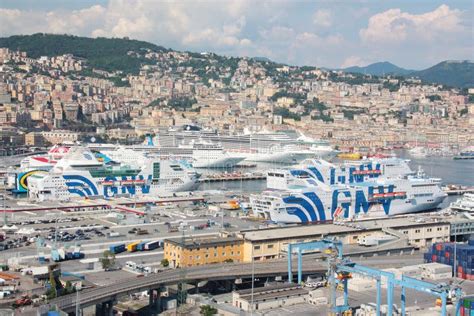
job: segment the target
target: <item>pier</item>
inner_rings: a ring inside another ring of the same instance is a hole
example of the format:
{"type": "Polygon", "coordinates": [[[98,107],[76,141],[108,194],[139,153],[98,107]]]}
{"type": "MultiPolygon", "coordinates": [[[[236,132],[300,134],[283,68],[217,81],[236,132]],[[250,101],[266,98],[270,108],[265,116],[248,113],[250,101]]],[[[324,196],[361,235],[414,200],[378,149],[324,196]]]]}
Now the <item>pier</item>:
{"type": "Polygon", "coordinates": [[[464,187],[458,186],[460,187],[452,187],[454,188],[444,187],[442,188],[444,192],[451,196],[452,195],[462,195],[466,193],[474,193],[474,187],[464,187]]]}

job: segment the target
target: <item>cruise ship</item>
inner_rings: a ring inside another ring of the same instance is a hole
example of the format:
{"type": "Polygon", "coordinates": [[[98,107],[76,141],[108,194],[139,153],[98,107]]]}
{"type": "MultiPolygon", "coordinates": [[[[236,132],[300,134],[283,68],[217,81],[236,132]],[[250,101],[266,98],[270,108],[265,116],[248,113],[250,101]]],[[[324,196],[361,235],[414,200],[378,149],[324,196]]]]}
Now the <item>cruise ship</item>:
{"type": "MultiPolygon", "coordinates": [[[[215,130],[208,130],[192,125],[186,125],[181,128],[164,130],[160,131],[157,137],[157,144],[163,148],[169,148],[192,144],[201,141],[208,143],[220,144],[226,151],[245,151],[257,154],[265,154],[275,150],[296,148],[300,150],[305,149],[309,149],[312,153],[323,158],[332,155],[334,151],[328,143],[324,141],[318,141],[305,136],[295,131],[289,130],[274,132],[265,132],[237,134],[236,135],[219,133],[215,130]]],[[[267,160],[270,161],[275,161],[274,157],[267,160]]]]}
{"type": "Polygon", "coordinates": [[[192,145],[192,152],[191,163],[193,167],[198,168],[230,168],[234,167],[245,158],[240,155],[229,152],[224,150],[219,144],[205,143],[200,142],[192,145]]]}
{"type": "Polygon", "coordinates": [[[197,186],[199,175],[187,165],[173,160],[167,160],[142,156],[143,162],[140,166],[109,162],[99,161],[93,152],[83,147],[71,147],[66,155],[56,163],[51,170],[45,173],[31,175],[28,179],[28,194],[31,199],[38,201],[54,200],[65,201],[75,197],[99,197],[108,198],[121,195],[127,196],[142,195],[158,196],[167,195],[174,192],[194,190],[197,186]]]}
{"type": "Polygon", "coordinates": [[[271,147],[247,150],[236,150],[228,149],[229,152],[240,154],[246,161],[253,162],[264,162],[268,163],[291,164],[298,163],[305,159],[316,157],[326,159],[331,159],[338,153],[328,145],[314,145],[307,147],[303,147],[295,145],[289,145],[283,146],[275,145],[271,147]]]}
{"type": "Polygon", "coordinates": [[[419,212],[435,209],[443,202],[447,195],[440,187],[440,179],[431,179],[422,174],[393,177],[364,178],[360,181],[349,182],[341,178],[332,185],[330,180],[328,183],[313,173],[292,172],[292,168],[279,171],[273,170],[268,172],[267,183],[267,190],[260,194],[251,196],[250,200],[253,211],[256,216],[283,223],[300,223],[333,220],[337,217],[348,218],[355,218],[361,215],[377,217],[419,212]]]}
{"type": "Polygon", "coordinates": [[[174,159],[183,162],[187,162],[195,168],[230,168],[234,167],[240,162],[245,159],[241,154],[225,151],[220,145],[209,143],[200,142],[187,145],[182,145],[171,150],[137,150],[136,148],[123,146],[107,147],[102,147],[100,152],[112,160],[132,165],[143,165],[143,160],[146,157],[160,157],[163,159],[174,159]]]}

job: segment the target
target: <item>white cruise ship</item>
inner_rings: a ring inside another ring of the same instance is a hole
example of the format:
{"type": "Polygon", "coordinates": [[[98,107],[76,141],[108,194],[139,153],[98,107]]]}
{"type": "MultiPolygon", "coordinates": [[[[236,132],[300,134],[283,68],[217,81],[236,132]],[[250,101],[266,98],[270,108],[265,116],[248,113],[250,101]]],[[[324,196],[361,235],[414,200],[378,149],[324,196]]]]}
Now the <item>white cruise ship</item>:
{"type": "Polygon", "coordinates": [[[231,168],[236,166],[240,162],[245,158],[241,156],[224,150],[220,145],[209,143],[203,143],[202,142],[193,144],[192,148],[192,152],[191,163],[195,168],[231,168]]]}
{"type": "Polygon", "coordinates": [[[254,152],[261,151],[265,152],[265,149],[274,149],[277,147],[284,148],[288,146],[298,146],[299,149],[311,149],[315,154],[326,155],[333,150],[326,141],[319,141],[305,136],[295,131],[289,130],[274,132],[266,132],[235,134],[229,134],[219,133],[215,130],[208,130],[202,129],[196,126],[187,125],[177,129],[162,130],[157,137],[157,144],[162,148],[169,148],[192,144],[201,141],[208,143],[220,144],[226,150],[237,150],[254,152]]]}
{"type": "Polygon", "coordinates": [[[107,164],[98,160],[92,152],[82,147],[72,147],[69,151],[48,173],[30,175],[28,182],[28,196],[36,201],[55,200],[65,201],[75,197],[102,197],[107,198],[119,195],[146,195],[155,196],[168,195],[173,192],[194,190],[197,186],[199,175],[190,167],[182,163],[171,160],[151,159],[144,159],[141,166],[133,166],[122,164],[107,164]]]}
{"type": "Polygon", "coordinates": [[[312,158],[320,158],[329,159],[334,157],[338,153],[328,145],[315,145],[308,147],[293,145],[282,146],[276,145],[275,146],[264,148],[249,150],[229,150],[230,152],[238,154],[245,158],[245,161],[254,162],[279,163],[280,164],[292,164],[300,162],[305,159],[312,158]]]}
{"type": "Polygon", "coordinates": [[[277,222],[296,223],[332,220],[338,215],[345,218],[353,218],[363,214],[373,217],[395,215],[419,212],[435,209],[443,202],[447,195],[440,187],[440,179],[428,179],[422,174],[397,177],[385,177],[380,173],[378,177],[368,178],[369,174],[365,175],[360,181],[347,181],[341,177],[333,183],[315,172],[301,172],[297,169],[269,170],[267,180],[267,190],[262,193],[250,197],[252,208],[255,215],[277,222]]]}

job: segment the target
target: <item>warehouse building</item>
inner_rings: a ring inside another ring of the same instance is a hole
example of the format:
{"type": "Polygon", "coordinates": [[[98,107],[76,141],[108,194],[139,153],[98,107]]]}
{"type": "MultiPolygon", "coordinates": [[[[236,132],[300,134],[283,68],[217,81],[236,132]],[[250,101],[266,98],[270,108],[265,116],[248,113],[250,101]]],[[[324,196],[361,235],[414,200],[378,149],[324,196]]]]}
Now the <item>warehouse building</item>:
{"type": "Polygon", "coordinates": [[[345,245],[352,245],[356,244],[360,238],[376,233],[382,233],[395,236],[399,239],[406,240],[407,246],[422,247],[428,246],[435,242],[446,241],[450,239],[450,223],[446,221],[440,221],[437,219],[426,219],[420,222],[419,217],[398,217],[394,218],[365,220],[354,222],[341,223],[335,224],[331,223],[271,228],[255,230],[246,230],[242,231],[237,235],[243,239],[243,261],[247,262],[264,260],[268,260],[286,257],[287,247],[289,243],[316,241],[328,237],[335,237],[342,241],[345,245]]]}
{"type": "Polygon", "coordinates": [[[242,262],[243,254],[243,241],[241,238],[231,237],[225,237],[213,236],[215,237],[195,238],[186,238],[164,239],[164,258],[167,259],[172,267],[187,267],[214,263],[233,262],[242,262]]]}
{"type": "Polygon", "coordinates": [[[307,301],[308,290],[296,284],[284,283],[252,289],[247,289],[233,292],[232,298],[233,306],[245,311],[254,311],[271,309],[303,303],[307,301]]]}

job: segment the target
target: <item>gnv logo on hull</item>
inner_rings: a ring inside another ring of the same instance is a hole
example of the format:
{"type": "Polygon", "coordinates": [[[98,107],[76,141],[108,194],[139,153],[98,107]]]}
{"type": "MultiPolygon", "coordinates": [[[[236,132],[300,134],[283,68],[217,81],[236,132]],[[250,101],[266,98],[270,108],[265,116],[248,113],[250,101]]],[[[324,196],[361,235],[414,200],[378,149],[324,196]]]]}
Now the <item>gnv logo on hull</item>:
{"type": "Polygon", "coordinates": [[[351,210],[351,205],[353,205],[352,211],[356,214],[362,213],[368,213],[370,206],[376,203],[382,205],[385,214],[388,215],[390,210],[392,198],[378,199],[376,202],[369,199],[375,193],[381,194],[394,192],[394,185],[389,185],[386,191],[384,186],[372,187],[367,188],[368,198],[363,190],[355,190],[355,200],[350,191],[344,190],[333,190],[330,211],[327,215],[325,206],[319,197],[313,192],[309,192],[296,196],[290,196],[282,199],[287,205],[286,210],[289,214],[297,216],[302,222],[315,221],[322,221],[333,218],[337,208],[342,208],[342,217],[349,218],[351,210]]]}
{"type": "MultiPolygon", "coordinates": [[[[136,189],[137,185],[132,185],[132,182],[130,185],[110,186],[103,186],[103,195],[106,197],[112,197],[120,192],[120,194],[125,194],[136,195],[136,189]]],[[[144,181],[143,184],[140,184],[141,192],[143,194],[148,194],[150,191],[150,187],[147,183],[151,182],[153,176],[149,174],[146,180],[143,175],[138,175],[138,177],[133,176],[129,178],[124,176],[119,180],[115,177],[109,177],[105,178],[104,182],[111,182],[113,183],[118,181],[138,181],[136,180],[144,181]]]]}

